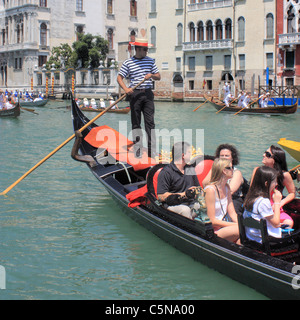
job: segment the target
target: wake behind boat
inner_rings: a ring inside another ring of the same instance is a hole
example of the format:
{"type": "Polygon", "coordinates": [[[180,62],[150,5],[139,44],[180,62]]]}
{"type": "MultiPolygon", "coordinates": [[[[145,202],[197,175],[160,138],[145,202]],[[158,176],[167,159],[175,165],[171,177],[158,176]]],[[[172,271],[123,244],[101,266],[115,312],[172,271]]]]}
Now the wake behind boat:
{"type": "MultiPolygon", "coordinates": [[[[201,214],[199,218],[191,220],[167,210],[163,206],[158,204],[155,193],[157,177],[163,164],[156,165],[153,159],[147,158],[147,152],[143,153],[142,159],[135,159],[131,148],[133,143],[120,133],[106,125],[98,126],[93,123],[81,132],[82,137],[78,136],[73,146],[72,155],[76,160],[85,162],[92,173],[106,189],[125,212],[130,217],[165,241],[204,264],[258,291],[271,298],[278,299],[300,299],[300,291],[295,278],[300,263],[299,238],[295,238],[294,249],[287,248],[285,243],[281,244],[276,254],[263,248],[259,249],[246,245],[237,245],[219,237],[214,233],[212,225],[207,216],[201,214]]],[[[90,121],[72,99],[72,112],[74,133],[90,121]]],[[[200,165],[206,171],[210,169],[213,157],[204,156],[195,161],[196,169],[200,165]]],[[[296,207],[292,210],[296,221],[300,214],[299,205],[297,200],[296,207]]],[[[295,222],[295,226],[300,224],[295,222]]]]}
{"type": "Polygon", "coordinates": [[[257,102],[253,104],[248,108],[237,107],[237,103],[234,103],[228,107],[225,107],[225,104],[216,98],[212,96],[204,95],[204,96],[208,103],[219,111],[222,109],[224,109],[220,112],[226,112],[235,113],[239,112],[239,114],[252,114],[277,115],[292,114],[296,112],[298,107],[298,99],[295,99],[295,103],[291,105],[282,105],[270,106],[263,108],[262,109],[257,102]]]}

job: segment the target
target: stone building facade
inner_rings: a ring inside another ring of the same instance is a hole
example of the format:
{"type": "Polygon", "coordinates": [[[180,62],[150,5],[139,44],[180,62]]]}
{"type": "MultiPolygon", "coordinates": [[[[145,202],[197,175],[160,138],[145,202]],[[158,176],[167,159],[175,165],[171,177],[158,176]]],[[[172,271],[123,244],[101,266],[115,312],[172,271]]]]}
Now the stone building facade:
{"type": "Polygon", "coordinates": [[[278,81],[280,85],[287,86],[300,85],[300,12],[300,5],[299,1],[293,0],[277,0],[277,42],[278,46],[277,55],[277,69],[278,81]]]}
{"type": "Polygon", "coordinates": [[[77,33],[90,33],[94,35],[100,35],[109,41],[109,49],[108,60],[122,61],[130,55],[130,51],[128,47],[129,41],[142,33],[146,32],[146,0],[1,0],[0,5],[0,88],[30,88],[32,76],[37,69],[42,70],[43,66],[50,57],[52,48],[63,43],[71,44],[77,40],[77,33]]]}
{"type": "Polygon", "coordinates": [[[276,0],[263,1],[259,0],[178,0],[160,2],[155,0],[149,0],[148,28],[151,40],[156,46],[148,53],[155,59],[161,71],[163,80],[156,84],[157,95],[169,96],[175,99],[191,99],[199,97],[205,92],[219,93],[220,88],[226,80],[230,81],[233,92],[243,89],[254,92],[258,85],[266,80],[266,69],[269,68],[270,84],[275,82],[275,55],[276,47],[275,34],[276,0]]]}

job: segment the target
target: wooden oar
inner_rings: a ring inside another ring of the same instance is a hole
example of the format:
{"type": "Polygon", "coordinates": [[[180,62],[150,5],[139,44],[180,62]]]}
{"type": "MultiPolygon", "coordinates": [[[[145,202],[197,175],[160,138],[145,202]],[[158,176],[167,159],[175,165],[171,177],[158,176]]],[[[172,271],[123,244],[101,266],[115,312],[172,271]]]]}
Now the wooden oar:
{"type": "MultiPolygon", "coordinates": [[[[225,106],[216,112],[216,114],[217,114],[227,107],[226,104],[225,106]]],[[[236,98],[230,102],[229,106],[238,99],[239,98],[236,98]]]]}
{"type": "Polygon", "coordinates": [[[271,98],[269,99],[273,101],[274,105],[278,106],[278,105],[273,98],[271,98]]]}
{"type": "Polygon", "coordinates": [[[206,101],[193,110],[193,112],[194,112],[199,109],[199,108],[207,102],[207,100],[204,100],[206,101]]]}
{"type": "MultiPolygon", "coordinates": [[[[247,107],[243,107],[243,108],[234,114],[235,115],[236,115],[245,109],[247,107]]],[[[249,107],[253,104],[259,100],[259,97],[258,99],[249,104],[248,107],[249,107]]]]}
{"type": "Polygon", "coordinates": [[[227,107],[226,104],[225,106],[216,112],[216,114],[217,114],[227,107]]]}
{"type": "Polygon", "coordinates": [[[26,108],[24,107],[20,107],[21,110],[25,110],[33,113],[37,115],[38,115],[37,111],[36,113],[35,110],[26,108]]]}
{"type": "MultiPolygon", "coordinates": [[[[1,195],[5,195],[13,188],[25,178],[32,172],[36,169],[48,159],[52,156],[69,142],[75,137],[75,134],[71,136],[56,148],[40,161],[33,167],[28,171],[21,177],[10,186],[1,193],[0,194],[1,195]]],[[[81,132],[84,130],[99,118],[104,114],[111,108],[119,102],[126,97],[127,94],[124,94],[115,102],[109,106],[100,113],[81,128],[77,131],[81,132]]],[[[133,90],[140,86],[146,79],[144,79],[138,84],[136,86],[132,88],[133,90]]]]}

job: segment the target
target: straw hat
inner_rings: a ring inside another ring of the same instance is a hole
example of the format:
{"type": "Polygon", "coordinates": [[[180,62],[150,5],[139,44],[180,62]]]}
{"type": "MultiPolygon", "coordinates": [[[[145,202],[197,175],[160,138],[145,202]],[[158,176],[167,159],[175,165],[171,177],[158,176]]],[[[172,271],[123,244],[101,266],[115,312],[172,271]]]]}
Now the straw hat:
{"type": "Polygon", "coordinates": [[[134,42],[129,42],[131,45],[141,47],[153,47],[153,45],[148,43],[148,39],[136,38],[134,42]]]}

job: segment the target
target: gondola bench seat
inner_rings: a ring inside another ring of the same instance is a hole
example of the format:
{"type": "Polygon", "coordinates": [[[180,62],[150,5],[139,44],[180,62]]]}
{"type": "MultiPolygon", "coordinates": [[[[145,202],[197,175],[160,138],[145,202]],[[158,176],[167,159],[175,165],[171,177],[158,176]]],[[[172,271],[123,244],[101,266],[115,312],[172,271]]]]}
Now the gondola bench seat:
{"type": "Polygon", "coordinates": [[[290,235],[284,236],[281,238],[275,238],[268,235],[267,227],[267,223],[265,219],[256,220],[251,217],[244,218],[242,214],[238,214],[238,221],[240,236],[240,240],[242,245],[249,247],[258,251],[266,253],[268,255],[277,257],[283,259],[289,254],[289,257],[294,256],[299,256],[299,248],[300,230],[291,233],[290,235]],[[246,227],[252,228],[260,230],[262,238],[262,243],[258,243],[247,238],[245,228],[246,227]]]}

